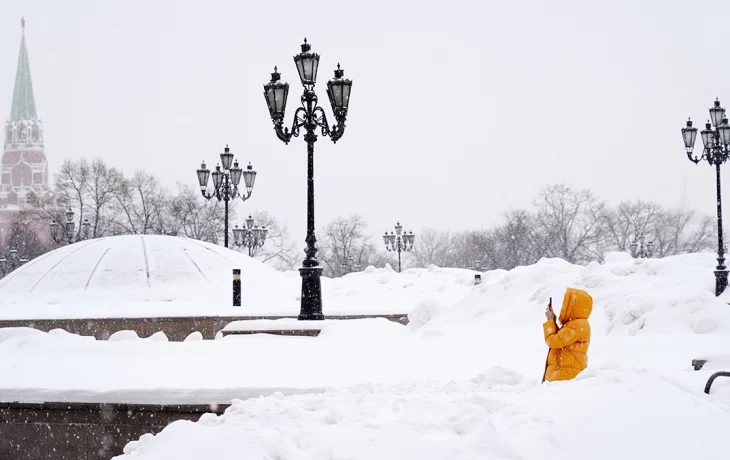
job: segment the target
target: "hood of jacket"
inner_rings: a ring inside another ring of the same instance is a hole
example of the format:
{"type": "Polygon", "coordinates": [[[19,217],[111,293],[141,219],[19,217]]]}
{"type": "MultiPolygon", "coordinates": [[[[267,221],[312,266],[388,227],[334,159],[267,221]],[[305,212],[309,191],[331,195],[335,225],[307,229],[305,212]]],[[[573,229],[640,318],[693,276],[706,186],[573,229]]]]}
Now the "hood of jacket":
{"type": "Polygon", "coordinates": [[[585,291],[573,288],[567,288],[566,291],[559,317],[561,324],[564,324],[570,320],[579,319],[588,319],[592,311],[592,297],[585,291]]]}

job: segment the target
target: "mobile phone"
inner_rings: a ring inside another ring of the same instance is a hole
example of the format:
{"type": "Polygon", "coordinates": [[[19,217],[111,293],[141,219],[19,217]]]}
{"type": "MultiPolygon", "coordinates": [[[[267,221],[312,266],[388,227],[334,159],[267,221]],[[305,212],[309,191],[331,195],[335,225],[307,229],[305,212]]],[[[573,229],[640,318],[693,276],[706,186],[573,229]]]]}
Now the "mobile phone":
{"type": "Polygon", "coordinates": [[[552,297],[549,298],[549,302],[548,309],[551,311],[553,311],[552,304],[552,297]]]}

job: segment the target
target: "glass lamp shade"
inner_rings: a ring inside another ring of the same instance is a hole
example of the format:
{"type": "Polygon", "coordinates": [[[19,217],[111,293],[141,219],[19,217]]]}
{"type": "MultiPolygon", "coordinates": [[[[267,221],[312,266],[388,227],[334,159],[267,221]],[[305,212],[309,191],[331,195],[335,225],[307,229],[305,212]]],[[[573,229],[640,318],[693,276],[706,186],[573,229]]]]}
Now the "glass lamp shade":
{"type": "Polygon", "coordinates": [[[383,236],[384,243],[386,246],[388,245],[390,240],[389,241],[389,236],[387,232],[385,232],[385,234],[383,236]]]}
{"type": "Polygon", "coordinates": [[[252,169],[252,165],[249,163],[245,171],[243,171],[243,177],[246,189],[250,193],[254,185],[257,172],[252,169]]]}
{"type": "Polygon", "coordinates": [[[332,109],[336,116],[341,114],[346,115],[349,106],[349,102],[352,84],[351,80],[343,78],[344,70],[340,70],[340,64],[335,72],[335,78],[327,82],[327,92],[332,108],[332,109]]]}
{"type": "Polygon", "coordinates": [[[207,186],[208,181],[210,174],[210,170],[206,166],[205,162],[201,162],[201,168],[197,170],[197,174],[199,182],[201,189],[205,190],[207,186]]]}
{"type": "Polygon", "coordinates": [[[727,146],[730,142],[730,124],[728,124],[728,119],[724,118],[721,125],[717,127],[718,134],[723,145],[727,146]]]}
{"type": "Polygon", "coordinates": [[[709,109],[711,117],[712,125],[716,127],[722,123],[722,119],[725,117],[725,109],[720,106],[720,101],[716,100],[713,107],[709,109]]]}
{"type": "Polygon", "coordinates": [[[396,236],[392,231],[389,236],[389,240],[392,246],[395,242],[396,240],[396,236]]]}
{"type": "Polygon", "coordinates": [[[242,170],[239,166],[237,160],[234,164],[233,168],[230,169],[230,173],[231,181],[234,187],[236,187],[239,185],[242,175],[242,170]]]}
{"type": "Polygon", "coordinates": [[[264,94],[272,120],[277,121],[283,119],[285,111],[286,101],[288,96],[289,84],[280,82],[280,76],[275,66],[271,81],[264,85],[264,94]]]}
{"type": "Polygon", "coordinates": [[[18,250],[14,248],[9,250],[9,255],[10,253],[11,258],[15,259],[17,256],[18,250]]]}
{"type": "Polygon", "coordinates": [[[50,226],[51,234],[54,239],[58,237],[58,229],[59,225],[56,220],[55,218],[51,220],[50,226]]]}
{"type": "Polygon", "coordinates": [[[256,226],[251,230],[252,240],[253,240],[252,243],[257,242],[258,242],[261,236],[261,229],[257,226],[256,226]]]}
{"type": "Polygon", "coordinates": [[[263,244],[267,237],[268,233],[268,229],[264,226],[262,226],[260,236],[260,245],[263,246],[263,244]]]}
{"type": "Polygon", "coordinates": [[[71,221],[66,223],[66,227],[67,233],[68,235],[72,235],[75,229],[75,222],[71,221]]]}
{"type": "Polygon", "coordinates": [[[633,256],[635,256],[638,248],[638,244],[637,242],[634,242],[630,243],[630,249],[633,256]]]}
{"type": "Polygon", "coordinates": [[[231,169],[231,167],[233,160],[234,154],[230,152],[230,150],[228,146],[226,146],[223,153],[220,154],[221,162],[221,163],[223,170],[227,170],[231,169]]]}
{"type": "Polygon", "coordinates": [[[697,133],[697,128],[692,127],[692,121],[688,120],[685,128],[682,128],[682,134],[686,150],[690,152],[693,150],[696,139],[697,133]]]}
{"type": "Polygon", "coordinates": [[[649,241],[651,242],[647,243],[647,249],[650,254],[653,253],[654,243],[653,241],[649,241]]]}
{"type": "Polygon", "coordinates": [[[402,226],[398,221],[395,227],[395,230],[397,235],[401,235],[402,231],[402,226]]]}
{"type": "Polygon", "coordinates": [[[246,228],[250,230],[251,229],[253,228],[254,224],[254,220],[250,214],[246,221],[246,228]]]}
{"type": "Polygon", "coordinates": [[[74,213],[72,209],[69,207],[66,212],[67,223],[68,222],[72,222],[74,217],[74,213]]]}
{"type": "Polygon", "coordinates": [[[701,135],[703,143],[705,148],[709,148],[712,147],[713,141],[713,135],[714,133],[709,122],[707,123],[706,124],[706,129],[701,131],[701,135]]]}
{"type": "Polygon", "coordinates": [[[312,46],[307,43],[306,38],[301,46],[301,53],[295,56],[294,59],[300,78],[301,82],[304,86],[314,86],[316,83],[317,73],[320,56],[318,54],[310,52],[312,46]]]}
{"type": "Polygon", "coordinates": [[[216,190],[220,187],[223,180],[224,173],[221,170],[220,165],[216,165],[216,169],[212,174],[213,184],[216,190]]]}
{"type": "Polygon", "coordinates": [[[233,230],[234,240],[235,244],[240,246],[242,244],[244,229],[238,227],[237,223],[233,230]]]}

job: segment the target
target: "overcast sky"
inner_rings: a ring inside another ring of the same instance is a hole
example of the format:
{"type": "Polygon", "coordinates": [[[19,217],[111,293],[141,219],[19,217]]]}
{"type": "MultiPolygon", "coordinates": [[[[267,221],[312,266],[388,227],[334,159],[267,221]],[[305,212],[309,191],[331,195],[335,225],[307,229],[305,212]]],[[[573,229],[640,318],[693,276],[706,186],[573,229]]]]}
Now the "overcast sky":
{"type": "Polygon", "coordinates": [[[129,174],[141,167],[158,175],[171,190],[178,183],[196,184],[195,171],[202,159],[213,166],[226,142],[243,164],[251,162],[259,173],[252,200],[238,206],[239,213],[265,209],[288,224],[295,240],[304,239],[306,216],[306,147],[301,137],[284,146],[275,136],[261,91],[275,64],[291,86],[286,124],[290,124],[301,90],[292,58],[305,36],[321,56],[318,91],[329,115],[324,83],[338,62],[354,82],[347,131],[336,145],[321,136],[315,147],[317,225],[353,212],[363,215],[377,235],[400,219],[407,228],[476,228],[492,226],[508,207],[526,207],[542,186],[563,181],[576,187],[588,187],[612,204],[627,199],[655,200],[667,206],[683,205],[714,214],[715,175],[707,164],[693,165],[685,157],[680,131],[688,116],[702,123],[715,96],[730,106],[730,69],[726,28],[730,14],[729,2],[700,2],[617,0],[606,2],[566,1],[428,1],[370,0],[366,2],[280,1],[33,1],[3,0],[0,4],[0,107],[9,117],[20,36],[20,16],[24,16],[37,108],[45,124],[46,152],[52,174],[65,158],[100,157],[129,174]]]}

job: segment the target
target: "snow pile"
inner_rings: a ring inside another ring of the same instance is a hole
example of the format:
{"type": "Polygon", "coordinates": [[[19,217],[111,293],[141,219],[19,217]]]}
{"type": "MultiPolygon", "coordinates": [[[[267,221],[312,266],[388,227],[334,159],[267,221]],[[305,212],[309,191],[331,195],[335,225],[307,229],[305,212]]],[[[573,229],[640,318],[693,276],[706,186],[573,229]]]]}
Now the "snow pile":
{"type": "Polygon", "coordinates": [[[496,329],[509,328],[512,334],[524,332],[528,336],[534,334],[535,320],[542,314],[551,296],[557,313],[562,303],[566,286],[584,289],[593,296],[594,306],[590,321],[593,335],[673,334],[678,333],[730,333],[730,309],[727,304],[729,293],[717,299],[714,295],[714,254],[691,254],[658,259],[634,259],[624,253],[610,253],[604,264],[592,263],[585,267],[570,264],[560,259],[544,259],[536,264],[511,270],[488,272],[483,277],[483,283],[474,288],[462,301],[447,309],[442,309],[420,331],[425,335],[476,333],[481,334],[496,329]]]}
{"type": "Polygon", "coordinates": [[[574,459],[659,458],[663,459],[716,458],[727,448],[725,432],[730,418],[729,406],[696,395],[679,385],[645,370],[618,368],[606,369],[597,376],[580,378],[573,382],[542,385],[524,381],[520,375],[503,368],[493,368],[467,382],[408,381],[393,385],[362,384],[343,389],[331,389],[322,394],[285,397],[281,394],[243,401],[236,399],[223,416],[205,414],[198,423],[175,421],[157,436],[149,434],[125,447],[123,456],[116,458],[195,460],[212,457],[217,460],[260,459],[370,459],[391,460],[414,459],[432,460],[455,459],[574,459]]]}
{"type": "MultiPolygon", "coordinates": [[[[126,235],[84,241],[54,250],[27,263],[0,281],[0,319],[82,318],[224,315],[295,315],[299,313],[301,279],[297,271],[281,273],[243,254],[220,246],[184,238],[150,235],[126,235]],[[232,268],[241,269],[242,289],[242,307],[232,307],[232,268]]],[[[381,269],[369,267],[362,272],[334,279],[322,278],[324,312],[330,314],[409,313],[420,301],[433,300],[450,304],[462,298],[472,286],[473,272],[455,269],[415,269],[399,274],[389,267],[381,269]]]]}

